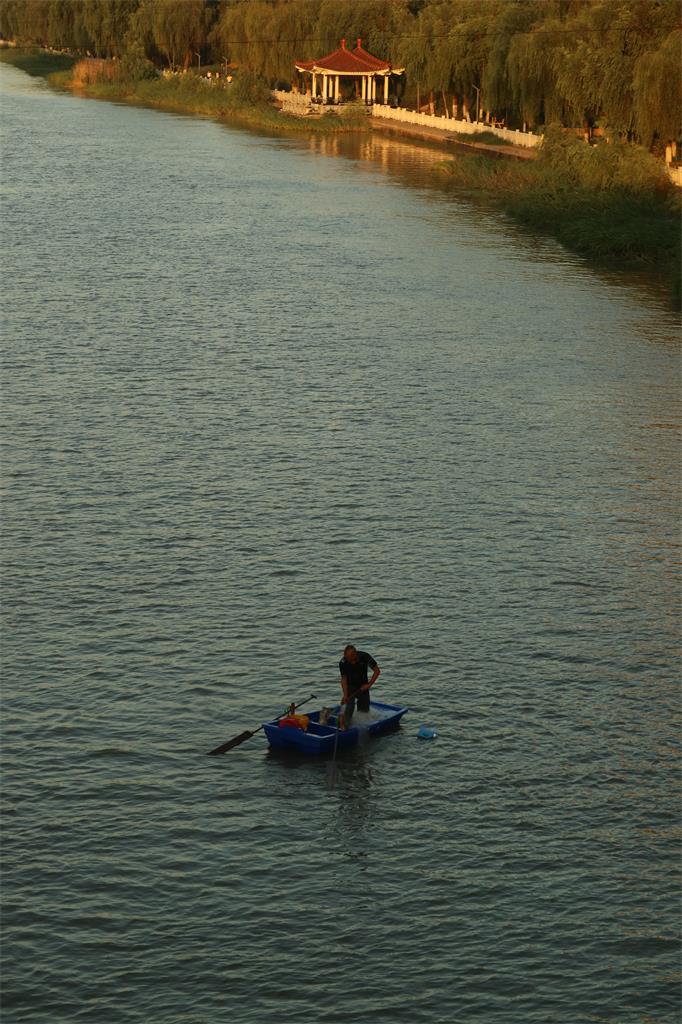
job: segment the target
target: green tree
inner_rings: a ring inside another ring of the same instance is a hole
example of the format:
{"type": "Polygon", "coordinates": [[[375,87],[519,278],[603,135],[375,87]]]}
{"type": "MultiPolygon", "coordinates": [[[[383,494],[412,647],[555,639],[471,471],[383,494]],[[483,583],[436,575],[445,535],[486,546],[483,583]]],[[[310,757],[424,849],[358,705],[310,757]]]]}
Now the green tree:
{"type": "Polygon", "coordinates": [[[188,68],[192,62],[195,53],[201,53],[206,41],[207,9],[204,0],[141,0],[138,19],[135,27],[138,37],[144,40],[145,46],[162,57],[171,68],[188,68]]]}
{"type": "Polygon", "coordinates": [[[114,56],[121,56],[124,50],[127,33],[131,19],[138,7],[138,0],[90,0],[81,5],[81,19],[84,30],[91,41],[91,47],[97,57],[110,58],[114,56]]]}
{"type": "Polygon", "coordinates": [[[680,73],[680,55],[682,51],[682,29],[674,29],[657,49],[642,52],[635,63],[633,82],[634,104],[634,117],[637,133],[645,145],[650,146],[655,138],[678,140],[681,131],[682,109],[682,77],[680,73]]]}

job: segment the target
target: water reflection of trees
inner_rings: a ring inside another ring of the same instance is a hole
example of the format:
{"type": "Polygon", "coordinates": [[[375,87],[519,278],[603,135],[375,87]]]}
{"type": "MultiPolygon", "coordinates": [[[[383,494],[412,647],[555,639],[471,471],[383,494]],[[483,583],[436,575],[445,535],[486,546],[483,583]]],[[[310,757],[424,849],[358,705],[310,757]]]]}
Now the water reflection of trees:
{"type": "Polygon", "coordinates": [[[424,145],[420,145],[418,141],[403,142],[393,137],[373,132],[360,135],[352,134],[334,134],[322,136],[313,136],[305,141],[311,151],[323,156],[360,160],[373,165],[384,172],[392,174],[408,180],[413,184],[433,186],[434,182],[431,172],[436,165],[443,162],[446,157],[442,148],[438,149],[424,145]]]}

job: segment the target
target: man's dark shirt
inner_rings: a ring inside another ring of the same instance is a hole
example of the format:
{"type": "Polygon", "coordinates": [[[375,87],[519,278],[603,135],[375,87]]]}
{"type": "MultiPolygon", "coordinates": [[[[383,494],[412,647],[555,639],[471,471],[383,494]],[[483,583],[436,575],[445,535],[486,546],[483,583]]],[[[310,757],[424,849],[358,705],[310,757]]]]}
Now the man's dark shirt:
{"type": "Polygon", "coordinates": [[[377,667],[377,663],[371,655],[366,652],[361,651],[357,651],[357,660],[354,665],[344,658],[340,661],[339,666],[340,674],[348,680],[349,692],[352,694],[368,683],[368,666],[373,669],[377,667]]]}

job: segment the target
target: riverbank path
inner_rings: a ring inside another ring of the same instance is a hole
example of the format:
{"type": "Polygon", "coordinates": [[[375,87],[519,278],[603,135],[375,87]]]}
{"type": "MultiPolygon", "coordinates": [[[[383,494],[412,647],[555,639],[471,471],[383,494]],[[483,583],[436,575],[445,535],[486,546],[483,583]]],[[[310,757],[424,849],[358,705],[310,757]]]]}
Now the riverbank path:
{"type": "Polygon", "coordinates": [[[508,157],[524,160],[535,159],[537,155],[537,150],[513,145],[498,145],[469,141],[460,136],[453,136],[452,132],[432,127],[404,122],[398,122],[385,118],[374,116],[369,119],[372,130],[379,130],[386,133],[412,137],[439,144],[450,150],[454,147],[472,150],[497,156],[508,157]]]}

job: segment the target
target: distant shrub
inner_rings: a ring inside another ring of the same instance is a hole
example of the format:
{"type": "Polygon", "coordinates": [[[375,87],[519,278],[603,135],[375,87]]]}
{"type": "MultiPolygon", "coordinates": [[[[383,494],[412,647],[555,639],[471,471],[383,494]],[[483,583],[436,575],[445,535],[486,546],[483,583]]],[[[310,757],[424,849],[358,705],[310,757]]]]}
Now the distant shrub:
{"type": "Polygon", "coordinates": [[[538,159],[538,170],[547,184],[556,187],[574,187],[600,191],[610,191],[641,195],[671,193],[672,186],[664,166],[655,157],[642,147],[624,142],[603,142],[593,146],[588,145],[582,140],[556,126],[549,126],[538,159]]]}
{"type": "Polygon", "coordinates": [[[534,161],[514,161],[496,158],[482,154],[458,156],[455,160],[444,161],[437,165],[437,170],[445,173],[453,185],[467,189],[489,191],[497,195],[522,193],[529,189],[536,189],[538,175],[534,161]]]}
{"type": "Polygon", "coordinates": [[[270,102],[271,92],[264,80],[255,75],[248,72],[241,72],[235,78],[230,87],[230,99],[237,103],[253,105],[270,102]]]}
{"type": "Polygon", "coordinates": [[[113,82],[117,76],[118,66],[114,61],[95,58],[85,58],[77,62],[73,67],[71,78],[74,86],[78,87],[113,82]]]}
{"type": "Polygon", "coordinates": [[[131,48],[122,58],[119,65],[119,74],[122,79],[134,82],[146,80],[151,80],[157,78],[159,74],[153,63],[146,58],[142,48],[131,48]]]}
{"type": "Polygon", "coordinates": [[[671,296],[674,305],[679,309],[682,255],[679,226],[682,200],[669,179],[664,166],[641,147],[623,143],[601,143],[594,147],[568,133],[553,129],[548,132],[536,159],[524,161],[495,160],[485,156],[463,155],[439,165],[439,170],[453,186],[486,196],[517,221],[532,231],[553,236],[571,250],[610,267],[651,267],[671,282],[671,296]]]}

